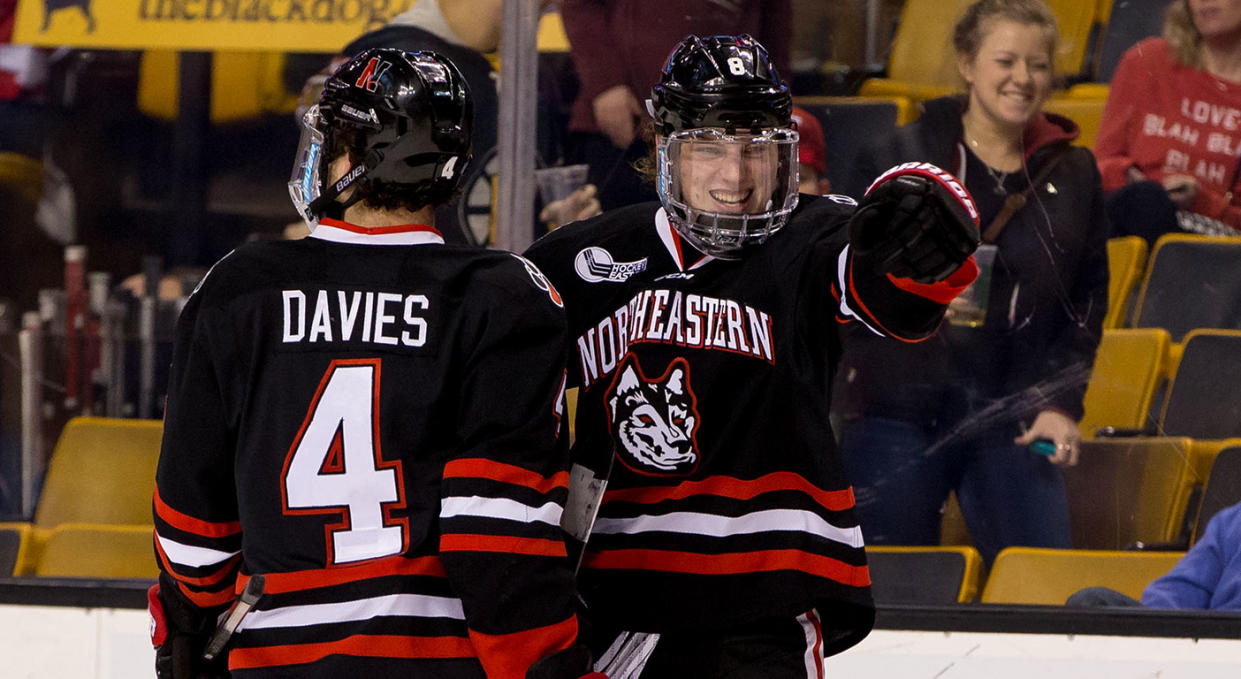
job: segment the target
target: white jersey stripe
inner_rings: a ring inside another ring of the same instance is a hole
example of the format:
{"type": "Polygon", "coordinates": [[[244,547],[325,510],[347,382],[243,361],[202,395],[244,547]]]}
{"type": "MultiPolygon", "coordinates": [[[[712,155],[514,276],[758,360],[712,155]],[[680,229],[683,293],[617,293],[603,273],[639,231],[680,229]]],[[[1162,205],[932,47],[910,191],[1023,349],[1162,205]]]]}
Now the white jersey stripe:
{"type": "Polygon", "coordinates": [[[220,564],[238,554],[238,551],[228,552],[202,547],[183,544],[164,537],[157,534],[157,538],[162,549],[170,561],[178,565],[193,568],[198,568],[220,564]]]}
{"type": "Polygon", "coordinates": [[[444,498],[441,504],[440,518],[448,518],[466,516],[507,519],[524,523],[540,522],[559,527],[563,509],[561,505],[551,502],[535,507],[510,499],[474,496],[466,497],[457,496],[444,498]]]}
{"type": "Polygon", "coordinates": [[[289,606],[268,610],[252,610],[243,620],[241,629],[255,629],[305,626],[367,620],[379,616],[390,616],[465,619],[461,601],[455,598],[413,594],[394,594],[377,597],[334,603],[289,606]]]}
{"type": "Polygon", "coordinates": [[[592,532],[603,534],[635,534],[658,531],[720,537],[776,531],[799,531],[822,537],[857,548],[864,544],[860,528],[856,526],[844,528],[832,525],[816,514],[807,511],[787,509],[774,509],[749,513],[736,517],[690,512],[676,512],[660,515],[644,515],[628,518],[598,518],[592,532]]]}
{"type": "Polygon", "coordinates": [[[849,287],[846,280],[846,275],[850,251],[850,246],[846,245],[842,250],[838,258],[838,281],[840,292],[840,299],[839,308],[843,316],[856,320],[876,335],[885,336],[885,334],[872,326],[863,318],[852,309],[848,302],[849,287]]]}

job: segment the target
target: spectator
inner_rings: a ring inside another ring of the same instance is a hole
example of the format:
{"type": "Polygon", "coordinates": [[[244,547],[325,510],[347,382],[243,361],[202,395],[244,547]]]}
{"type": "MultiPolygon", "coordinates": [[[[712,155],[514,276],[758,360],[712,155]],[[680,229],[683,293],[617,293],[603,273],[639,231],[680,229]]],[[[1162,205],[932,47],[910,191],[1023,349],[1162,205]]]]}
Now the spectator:
{"type": "Polygon", "coordinates": [[[1218,512],[1209,522],[1201,537],[1170,572],[1152,582],[1146,587],[1139,601],[1109,588],[1101,587],[1086,588],[1072,595],[1065,604],[1071,606],[1145,606],[1158,609],[1187,609],[1221,611],[1241,611],[1241,503],[1218,512]]]}
{"type": "Polygon", "coordinates": [[[327,80],[320,103],[308,111],[291,195],[313,230],[306,239],[251,242],[219,261],[191,296],[179,320],[154,500],[155,546],[162,574],[151,596],[157,674],[162,679],[378,676],[433,676],[448,679],[569,679],[588,671],[589,653],[575,643],[579,630],[572,576],[558,523],[567,487],[565,449],[557,435],[563,404],[565,323],[558,297],[535,267],[509,253],[446,245],[434,225],[435,209],[455,191],[470,151],[470,100],[461,75],[447,58],[431,53],[376,48],[356,55],[327,80]],[[255,575],[264,575],[267,591],[248,614],[225,668],[200,660],[221,608],[255,575]]]}
{"type": "Polygon", "coordinates": [[[950,308],[950,321],[934,339],[919,345],[904,344],[854,328],[847,332],[834,409],[842,423],[841,450],[858,498],[858,512],[867,540],[874,545],[938,545],[942,505],[955,489],[973,541],[988,563],[1006,545],[1071,547],[1066,491],[1059,466],[1076,464],[1081,436],[1077,424],[1107,305],[1106,227],[1098,172],[1089,150],[1070,145],[1079,132],[1070,120],[1040,111],[1051,89],[1057,32],[1054,17],[1042,0],[979,0],[967,8],[954,28],[954,44],[968,94],[928,101],[920,118],[862,151],[857,167],[863,178],[897,162],[926,161],[954,169],[976,200],[984,229],[982,254],[995,253],[989,279],[985,267],[978,284],[990,300],[985,309],[950,308]],[[1044,438],[1055,447],[1049,458],[1035,453],[1026,446],[1044,438]]]}
{"type": "Polygon", "coordinates": [[[1241,108],[1241,2],[1212,2],[1205,0],[1173,0],[1166,12],[1163,37],[1147,38],[1127,51],[1114,74],[1095,145],[1114,235],[1139,235],[1152,244],[1163,233],[1187,231],[1219,235],[1241,235],[1241,137],[1237,123],[1241,108]]]}
{"type": "Polygon", "coordinates": [[[822,677],[822,655],[838,653],[864,637],[874,621],[865,556],[827,417],[828,377],[838,342],[835,318],[854,318],[914,342],[935,331],[948,300],[971,281],[976,270],[968,258],[978,237],[965,191],[932,167],[906,168],[886,174],[855,213],[852,199],[798,195],[794,172],[798,147],[791,128],[791,97],[760,44],[745,36],[686,37],[673,52],[649,101],[657,132],[659,202],[629,206],[550,232],[526,251],[562,294],[570,321],[572,383],[579,387],[573,455],[575,483],[565,515],[575,538],[579,503],[582,479],[611,475],[582,564],[581,589],[594,621],[591,644],[602,661],[597,670],[641,679],[822,677]]]}
{"type": "Polygon", "coordinates": [[[831,192],[831,183],[827,177],[826,158],[826,145],[823,131],[816,117],[800,107],[794,106],[792,110],[792,119],[799,133],[799,192],[815,195],[825,195],[831,192]]]}
{"type": "Polygon", "coordinates": [[[739,0],[724,2],[713,0],[563,0],[561,14],[581,86],[571,111],[568,162],[590,164],[589,182],[597,186],[602,210],[658,199],[650,185],[645,183],[632,165],[646,156],[650,139],[643,139],[642,124],[646,117],[643,102],[672,47],[687,34],[705,35],[750,33],[769,48],[778,72],[788,74],[791,15],[790,0],[739,0]]]}

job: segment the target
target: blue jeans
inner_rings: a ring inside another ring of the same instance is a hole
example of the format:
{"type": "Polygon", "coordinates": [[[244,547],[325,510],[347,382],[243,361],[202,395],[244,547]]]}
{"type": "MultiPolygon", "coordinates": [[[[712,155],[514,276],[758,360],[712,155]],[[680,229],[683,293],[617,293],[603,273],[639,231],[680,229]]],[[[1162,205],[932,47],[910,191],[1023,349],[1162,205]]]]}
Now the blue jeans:
{"type": "Polygon", "coordinates": [[[1002,548],[1015,545],[1056,548],[1072,547],[1067,497],[1061,471],[1046,458],[1012,442],[1019,432],[1016,423],[1008,423],[958,439],[947,439],[942,433],[905,421],[881,418],[865,418],[844,423],[840,448],[848,475],[855,489],[858,517],[868,545],[938,545],[943,504],[954,489],[973,542],[988,565],[1002,548]]]}

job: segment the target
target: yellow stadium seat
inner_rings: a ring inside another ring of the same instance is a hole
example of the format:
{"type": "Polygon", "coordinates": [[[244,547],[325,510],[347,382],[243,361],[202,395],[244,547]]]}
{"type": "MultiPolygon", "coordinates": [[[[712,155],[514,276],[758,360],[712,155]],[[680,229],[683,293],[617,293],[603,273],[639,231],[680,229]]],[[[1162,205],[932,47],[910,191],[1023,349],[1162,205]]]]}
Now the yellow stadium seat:
{"type": "Polygon", "coordinates": [[[1104,320],[1104,328],[1119,328],[1124,326],[1130,302],[1133,292],[1144,273],[1147,259],[1148,247],[1145,240],[1137,236],[1125,236],[1108,239],[1107,250],[1109,270],[1109,295],[1108,310],[1104,320]]]}
{"type": "Polygon", "coordinates": [[[977,550],[969,546],[934,546],[926,547],[884,546],[868,546],[866,550],[874,597],[880,604],[914,604],[937,605],[972,602],[977,596],[982,568],[982,559],[977,550]]]}
{"type": "Polygon", "coordinates": [[[1071,120],[1077,124],[1080,130],[1080,135],[1074,143],[1078,146],[1092,148],[1100,126],[1105,102],[1101,100],[1065,98],[1053,98],[1048,100],[1044,106],[1044,112],[1059,114],[1071,120]]]}
{"type": "Polygon", "coordinates": [[[1221,449],[1214,455],[1204,483],[1201,501],[1194,521],[1190,544],[1196,542],[1210,520],[1220,511],[1241,501],[1241,439],[1229,439],[1222,442],[1221,449]]]}
{"type": "Polygon", "coordinates": [[[29,563],[31,554],[34,529],[31,524],[23,522],[0,523],[0,577],[6,577],[26,574],[33,565],[29,563]]]}
{"type": "Polygon", "coordinates": [[[1123,429],[1143,429],[1148,427],[1150,406],[1161,382],[1170,347],[1170,337],[1166,330],[1158,328],[1138,329],[1105,329],[1097,353],[1084,401],[1085,413],[1080,423],[1081,432],[1085,438],[1092,438],[1099,428],[1107,426],[1123,429]]]}
{"type": "Polygon", "coordinates": [[[569,41],[563,25],[562,17],[558,11],[544,13],[539,20],[537,38],[537,48],[539,52],[568,52],[570,48],[569,41]]]}
{"type": "Polygon", "coordinates": [[[41,161],[16,152],[0,151],[0,184],[13,188],[21,199],[31,205],[37,204],[42,194],[43,186],[43,169],[41,161]]]}
{"type": "Polygon", "coordinates": [[[1085,587],[1096,586],[1108,587],[1134,598],[1139,598],[1146,585],[1169,571],[1185,552],[1148,552],[1097,550],[1062,550],[1013,547],[1000,551],[984,587],[981,602],[988,603],[1062,605],[1071,594],[1085,587]]]}
{"type": "MultiPolygon", "coordinates": [[[[960,91],[962,86],[957,65],[957,57],[950,38],[945,36],[972,0],[906,0],[902,11],[887,64],[887,77],[868,79],[862,83],[859,93],[866,96],[907,96],[916,102],[960,91]]],[[[1079,0],[1049,0],[1048,4],[1056,17],[1060,36],[1055,66],[1057,75],[1076,77],[1082,70],[1096,10],[1094,3],[1084,3],[1079,0]]]]}
{"type": "Polygon", "coordinates": [[[1184,437],[1140,437],[1117,439],[1101,439],[1083,442],[1078,465],[1064,469],[1074,547],[1078,549],[1123,549],[1136,542],[1153,543],[1171,542],[1179,538],[1192,488],[1202,481],[1194,469],[1191,439],[1184,437]]]}
{"type": "MultiPolygon", "coordinates": [[[[292,113],[296,108],[298,92],[288,92],[282,78],[286,55],[278,52],[216,52],[212,54],[210,116],[212,123],[226,123],[255,118],[265,113],[292,113]]],[[[143,114],[162,120],[174,120],[178,115],[179,69],[180,57],[178,52],[165,50],[149,50],[143,53],[139,68],[138,108],[143,114]]]]}
{"type": "Polygon", "coordinates": [[[153,527],[145,525],[117,525],[70,523],[58,526],[51,530],[34,574],[43,577],[136,578],[157,578],[159,573],[153,546],[153,527]]]}
{"type": "Polygon", "coordinates": [[[78,417],[70,420],[63,429],[51,457],[35,512],[34,525],[41,528],[53,528],[63,523],[85,522],[115,524],[152,524],[151,503],[154,487],[154,477],[162,436],[161,421],[90,417],[78,417]]]}

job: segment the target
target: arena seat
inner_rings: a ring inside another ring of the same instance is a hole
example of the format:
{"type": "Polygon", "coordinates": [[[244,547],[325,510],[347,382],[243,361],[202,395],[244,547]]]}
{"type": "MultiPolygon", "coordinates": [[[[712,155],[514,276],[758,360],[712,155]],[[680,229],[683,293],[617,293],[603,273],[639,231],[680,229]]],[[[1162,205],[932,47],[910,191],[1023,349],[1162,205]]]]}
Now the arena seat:
{"type": "MultiPolygon", "coordinates": [[[[1187,436],[1197,439],[1223,439],[1241,436],[1241,330],[1224,330],[1200,328],[1189,332],[1186,336],[1159,420],[1159,433],[1171,436],[1187,436]]],[[[1230,301],[1233,306],[1241,307],[1241,298],[1230,301]]]]}
{"type": "Polygon", "coordinates": [[[1098,82],[1110,82],[1121,59],[1127,50],[1145,38],[1160,35],[1163,24],[1164,12],[1171,0],[1121,0],[1110,4],[1110,11],[1099,19],[1104,22],[1091,79],[1098,82]]]}
{"type": "Polygon", "coordinates": [[[1081,147],[1092,148],[1101,123],[1105,100],[1066,98],[1050,98],[1045,104],[1043,109],[1045,112],[1058,114],[1071,120],[1079,126],[1080,134],[1074,144],[1081,147]]]}
{"type": "Polygon", "coordinates": [[[0,577],[6,577],[20,575],[26,573],[26,564],[31,547],[33,528],[30,524],[22,522],[6,522],[0,524],[0,577]]]}
{"type": "Polygon", "coordinates": [[[1191,544],[1196,541],[1209,522],[1219,511],[1241,502],[1241,440],[1232,440],[1229,445],[1218,452],[1215,456],[1203,488],[1202,499],[1194,525],[1191,544]]]}
{"type": "Polygon", "coordinates": [[[41,528],[53,528],[61,524],[79,522],[139,525],[152,524],[151,507],[155,473],[162,437],[161,421],[92,417],[75,417],[66,424],[53,451],[35,511],[34,526],[41,528]]]}
{"type": "Polygon", "coordinates": [[[1134,291],[1143,276],[1147,262],[1148,246],[1143,238],[1136,236],[1123,236],[1109,239],[1107,245],[1109,272],[1109,295],[1108,310],[1104,320],[1104,328],[1117,328],[1124,327],[1134,291]]]}
{"type": "Polygon", "coordinates": [[[40,577],[157,578],[159,572],[153,545],[153,528],[148,525],[116,525],[77,523],[67,523],[50,530],[46,544],[33,574],[40,577]]]}
{"type": "Polygon", "coordinates": [[[866,187],[847,187],[854,160],[867,140],[877,138],[912,120],[917,114],[910,98],[898,96],[876,96],[872,97],[797,97],[793,102],[816,117],[822,127],[827,153],[827,178],[831,181],[833,192],[844,193],[864,191],[866,187]]]}
{"type": "Polygon", "coordinates": [[[1084,401],[1085,414],[1079,424],[1083,437],[1091,439],[1099,428],[1107,426],[1123,429],[1145,429],[1151,424],[1150,409],[1157,390],[1161,385],[1170,344],[1170,337],[1167,331],[1159,328],[1105,329],[1099,345],[1084,401]]]}
{"type": "Polygon", "coordinates": [[[1191,456],[1192,440],[1185,437],[1139,437],[1118,439],[1101,439],[1083,442],[1078,465],[1063,469],[1069,504],[1073,544],[1076,549],[1120,550],[1138,541],[1149,544],[1170,542],[1179,537],[1189,498],[1195,485],[1201,481],[1195,473],[1191,456]]]}
{"type": "Polygon", "coordinates": [[[1173,342],[1182,342],[1188,332],[1196,328],[1241,329],[1241,237],[1223,238],[1180,233],[1164,235],[1158,239],[1151,255],[1134,310],[1134,327],[1162,327],[1170,332],[1173,342]]]}
{"type": "Polygon", "coordinates": [[[1185,552],[1154,552],[1099,550],[1064,550],[1010,547],[999,553],[985,585],[981,599],[983,603],[1062,605],[1071,594],[1085,587],[1094,586],[1108,587],[1138,599],[1146,585],[1172,568],[1185,552]]]}
{"type": "Polygon", "coordinates": [[[0,151],[0,184],[11,187],[20,199],[33,206],[39,202],[43,188],[43,167],[41,161],[16,152],[0,151]]]}
{"type": "Polygon", "coordinates": [[[908,547],[900,546],[868,546],[866,550],[874,598],[879,604],[912,604],[937,605],[972,602],[978,594],[982,562],[981,555],[971,546],[955,546],[908,547]]]}
{"type": "MultiPolygon", "coordinates": [[[[891,46],[885,78],[871,78],[862,83],[859,94],[869,96],[906,96],[916,102],[960,91],[961,83],[957,67],[957,59],[950,36],[945,36],[972,0],[906,0],[891,46]]],[[[1057,20],[1060,37],[1056,63],[1056,74],[1073,78],[1081,73],[1095,19],[1096,5],[1079,0],[1048,0],[1048,4],[1057,20]]]]}

